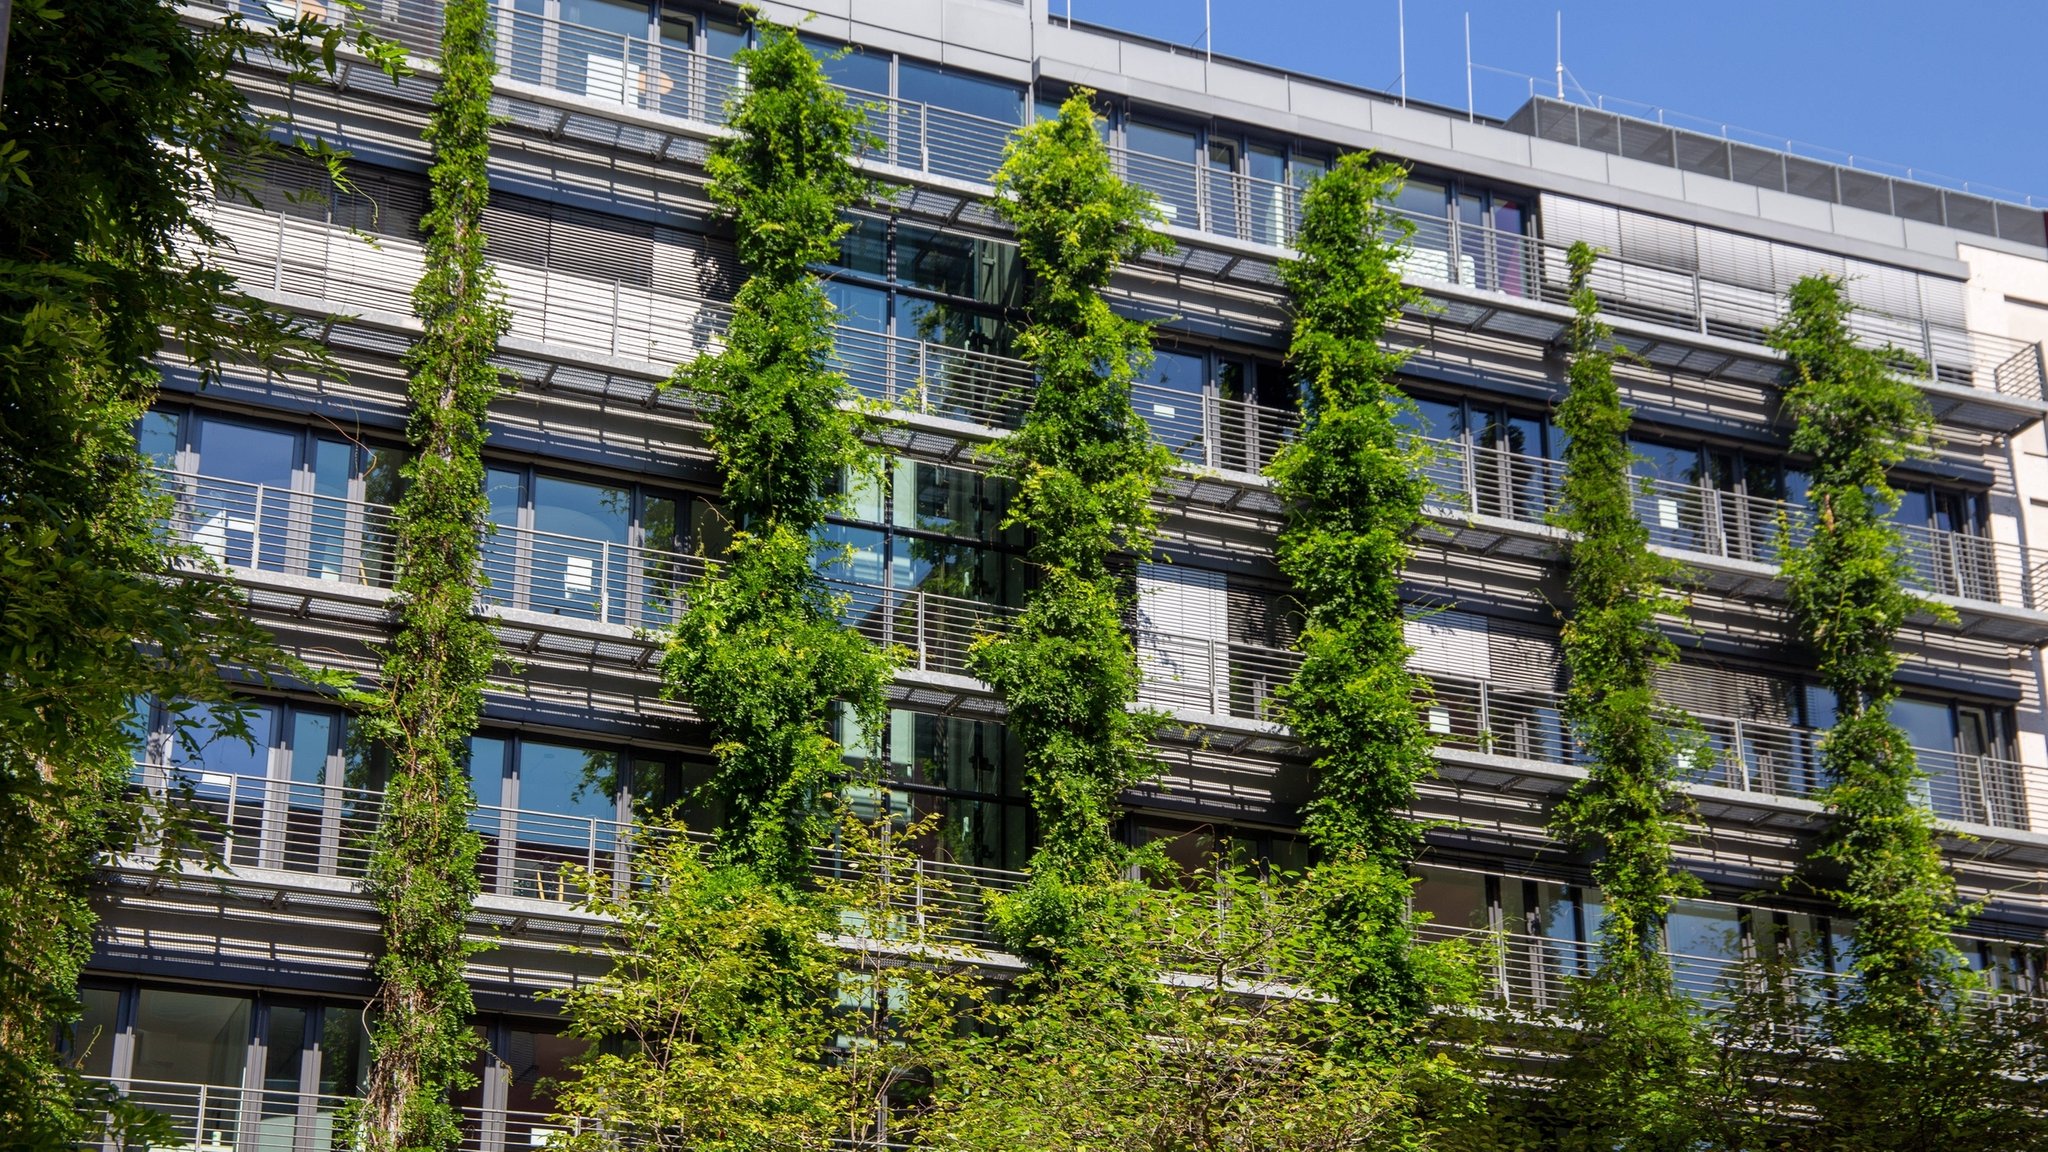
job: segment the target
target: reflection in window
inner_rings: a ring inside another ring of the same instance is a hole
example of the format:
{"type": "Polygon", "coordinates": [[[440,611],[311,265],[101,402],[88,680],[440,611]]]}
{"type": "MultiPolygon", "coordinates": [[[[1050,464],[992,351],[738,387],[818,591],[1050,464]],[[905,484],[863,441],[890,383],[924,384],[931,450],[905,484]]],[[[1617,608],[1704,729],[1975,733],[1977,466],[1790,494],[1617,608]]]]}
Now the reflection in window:
{"type": "Polygon", "coordinates": [[[884,765],[881,779],[866,791],[873,816],[886,809],[899,819],[911,823],[935,811],[944,814],[934,837],[916,848],[928,858],[987,867],[1020,869],[1028,859],[1028,806],[1022,798],[1020,756],[1013,739],[997,724],[892,709],[887,731],[870,738],[856,727],[850,715],[842,715],[840,737],[850,763],[863,764],[876,744],[884,765]]]}
{"type": "Polygon", "coordinates": [[[251,1041],[251,1002],[247,997],[144,987],[137,998],[132,1076],[140,1080],[233,1086],[240,1084],[251,1041]]]}

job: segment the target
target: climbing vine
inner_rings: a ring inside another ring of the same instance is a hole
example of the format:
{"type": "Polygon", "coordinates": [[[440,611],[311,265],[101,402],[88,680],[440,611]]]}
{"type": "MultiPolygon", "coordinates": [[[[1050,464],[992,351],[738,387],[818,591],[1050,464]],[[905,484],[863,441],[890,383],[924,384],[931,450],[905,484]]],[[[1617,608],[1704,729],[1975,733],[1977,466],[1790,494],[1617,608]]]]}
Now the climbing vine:
{"type": "Polygon", "coordinates": [[[1896,638],[1911,611],[1941,611],[1906,590],[1905,540],[1889,518],[1900,500],[1887,472],[1930,443],[1932,420],[1924,396],[1892,371],[1903,352],[1857,344],[1848,325],[1853,308],[1837,278],[1803,278],[1789,292],[1787,317],[1770,337],[1787,362],[1786,414],[1793,423],[1792,449],[1812,458],[1808,524],[1785,548],[1784,567],[1793,622],[1835,700],[1836,717],[1819,750],[1830,825],[1814,852],[1810,879],[1853,922],[1851,988],[1822,1011],[1823,1026],[1841,1058],[1818,1062],[1815,1101],[1825,1133],[1846,1147],[1956,1147],[1986,1138],[2007,1147],[2023,1117],[2007,1108],[2017,1083],[2001,1073],[2017,1048],[1983,1042],[1988,1016],[1968,1003],[1975,984],[1950,937],[1965,913],[1945,867],[1912,748],[1889,712],[1898,695],[1896,638]]]}
{"type": "MultiPolygon", "coordinates": [[[[1118,793],[1149,775],[1153,715],[1133,711],[1140,671],[1123,621],[1130,599],[1108,561],[1115,552],[1149,552],[1155,521],[1150,499],[1171,462],[1130,403],[1134,373],[1151,358],[1149,326],[1115,315],[1102,294],[1118,265],[1169,243],[1149,226],[1158,215],[1148,193],[1116,177],[1087,92],[1077,92],[1062,105],[1058,117],[1026,128],[1013,140],[995,180],[998,213],[1014,227],[1028,282],[1028,324],[1018,337],[1019,354],[1036,370],[1039,383],[1021,429],[995,447],[996,471],[1016,485],[1007,523],[1029,529],[1037,582],[1013,631],[977,642],[971,667],[1000,692],[1024,756],[1025,786],[1039,821],[1040,844],[1032,870],[1043,882],[1036,895],[1052,899],[1060,883],[1106,879],[1117,851],[1110,835],[1118,793]]],[[[1056,914],[1057,901],[1038,910],[1056,914]]]]}
{"type": "Polygon", "coordinates": [[[1301,666],[1282,694],[1291,731],[1314,753],[1315,793],[1305,812],[1305,832],[1323,860],[1316,873],[1331,919],[1328,945],[1349,952],[1347,996],[1384,1020],[1413,1022],[1427,1009],[1427,992],[1415,968],[1407,909],[1407,866],[1419,844],[1419,830],[1409,816],[1417,780],[1431,772],[1433,743],[1416,706],[1426,685],[1409,670],[1400,585],[1427,492],[1425,443],[1402,428],[1401,417],[1412,407],[1392,379],[1404,356],[1383,346],[1384,330],[1420,295],[1400,279],[1408,229],[1385,206],[1405,174],[1399,167],[1353,153],[1308,189],[1296,257],[1279,268],[1295,313],[1289,358],[1301,387],[1302,431],[1268,469],[1288,514],[1277,544],[1278,565],[1291,581],[1305,616],[1300,638],[1301,666]]]}
{"type": "Polygon", "coordinates": [[[475,949],[464,936],[479,884],[480,837],[471,829],[466,743],[480,720],[485,683],[495,657],[495,637],[474,610],[482,583],[481,542],[488,510],[481,456],[490,401],[501,392],[500,372],[488,362],[509,323],[487,255],[481,220],[487,201],[493,64],[490,9],[486,0],[451,0],[445,7],[440,58],[443,77],[426,134],[433,151],[430,207],[423,220],[425,271],[413,295],[423,334],[408,354],[411,460],[395,515],[396,634],[383,655],[382,684],[364,700],[364,734],[391,754],[390,782],[365,882],[383,921],[378,991],[371,1006],[372,1064],[356,1122],[366,1147],[384,1152],[400,1149],[453,1149],[461,1139],[452,1094],[470,1083],[477,1044],[469,1019],[474,1006],[464,970],[475,949]]]}
{"type": "Polygon", "coordinates": [[[664,684],[693,704],[711,731],[718,768],[709,790],[724,812],[724,847],[732,857],[792,883],[807,871],[810,849],[832,829],[831,785],[846,769],[840,746],[829,736],[835,702],[847,702],[867,732],[881,731],[892,657],[840,623],[837,605],[813,564],[832,486],[842,473],[873,470],[863,413],[844,404],[850,390],[831,366],[833,311],[810,266],[829,261],[849,226],[844,213],[873,191],[850,158],[870,142],[862,112],[828,84],[821,65],[791,29],[760,22],[760,45],[737,54],[749,82],[729,119],[733,133],[715,143],[707,162],[710,196],[735,226],[739,254],[749,278],[738,294],[723,349],[677,369],[670,384],[710,398],[710,437],[724,476],[724,493],[736,530],[722,563],[695,587],[663,660],[664,684]]]}
{"type": "Polygon", "coordinates": [[[1655,672],[1677,659],[1676,645],[1658,628],[1657,617],[1684,613],[1685,602],[1666,590],[1680,574],[1677,565],[1649,550],[1647,529],[1636,515],[1627,436],[1632,420],[1614,380],[1610,328],[1598,318],[1599,300],[1588,283],[1597,254],[1581,242],[1568,251],[1573,319],[1567,335],[1567,390],[1556,419],[1567,440],[1561,504],[1554,521],[1569,533],[1565,547],[1568,601],[1561,643],[1568,680],[1562,708],[1587,764],[1587,774],[1556,809],[1552,823],[1558,837],[1589,857],[1603,903],[1599,970],[1572,1000],[1580,1027],[1564,1043],[1567,1056],[1548,1110],[1588,1146],[1626,1148],[1685,1147],[1693,1130],[1692,1079],[1700,1038],[1661,951],[1661,932],[1671,898],[1700,891],[1697,881],[1673,865],[1673,847],[1681,833],[1674,777],[1684,746],[1682,721],[1658,705],[1655,672]]]}

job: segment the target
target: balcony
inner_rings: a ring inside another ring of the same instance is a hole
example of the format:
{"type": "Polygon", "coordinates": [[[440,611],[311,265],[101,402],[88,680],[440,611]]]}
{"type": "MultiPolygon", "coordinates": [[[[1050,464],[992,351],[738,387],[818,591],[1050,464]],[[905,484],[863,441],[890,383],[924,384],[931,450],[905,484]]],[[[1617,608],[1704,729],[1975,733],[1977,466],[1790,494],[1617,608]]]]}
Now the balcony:
{"type": "MultiPolygon", "coordinates": [[[[500,8],[497,36],[501,96],[514,121],[619,147],[633,138],[667,157],[685,140],[701,155],[701,143],[723,131],[727,101],[742,89],[745,79],[731,62],[664,44],[500,8]]],[[[1596,267],[1593,285],[1627,346],[1650,362],[1765,384],[1776,380],[1778,356],[1764,344],[1764,333],[1783,317],[1780,277],[1763,267],[1702,270],[1609,256],[1596,267]]],[[[1170,230],[1190,244],[1219,251],[1179,257],[1189,272],[1246,277],[1271,288],[1273,262],[1284,257],[1299,226],[1302,189],[1184,160],[1111,149],[1122,175],[1151,192],[1170,230]]],[[[1901,373],[1928,386],[1939,419],[2008,434],[2047,414],[2048,372],[2038,345],[1866,309],[1856,319],[1865,337],[1902,348],[1901,373]]],[[[1568,298],[1565,245],[1432,217],[1416,217],[1415,248],[1405,265],[1406,278],[1437,298],[1449,323],[1483,325],[1500,308],[1538,312],[1545,323],[1563,319],[1568,298]]],[[[983,199],[1016,126],[935,106],[848,92],[867,108],[880,144],[866,159],[882,174],[910,184],[908,206],[954,217],[970,199],[983,199]]],[[[363,17],[372,27],[428,60],[438,48],[439,9],[373,0],[363,17]]],[[[202,6],[221,12],[253,0],[206,0],[202,6]]]]}
{"type": "MultiPolygon", "coordinates": [[[[731,311],[720,302],[545,270],[508,266],[502,273],[514,316],[513,336],[537,348],[566,346],[645,364],[646,379],[661,379],[672,364],[718,348],[731,311]]],[[[842,326],[835,331],[836,365],[856,392],[918,430],[944,438],[984,440],[1019,426],[1037,384],[1031,368],[1021,360],[842,326]]],[[[343,228],[224,203],[214,210],[217,224],[236,246],[222,261],[248,285],[315,299],[334,311],[405,309],[422,263],[417,241],[385,236],[374,249],[343,228]]],[[[1203,481],[1205,473],[1246,478],[1258,474],[1299,426],[1298,414],[1218,395],[1214,390],[1180,391],[1142,382],[1133,388],[1133,403],[1154,434],[1193,475],[1181,481],[1201,503],[1233,504],[1244,493],[1203,481]]],[[[1638,502],[1654,543],[1710,568],[1721,560],[1722,591],[1771,595],[1774,564],[1778,516],[1787,512],[1796,537],[1804,528],[1802,510],[1703,488],[1657,482],[1638,502]]],[[[2048,610],[2048,571],[2018,545],[1965,534],[1910,528],[1908,563],[1918,590],[1966,605],[1980,604],[2038,614],[2048,610]]],[[[1455,512],[1542,526],[1558,500],[1561,464],[1481,446],[1438,442],[1439,456],[1429,469],[1441,505],[1455,512]]],[[[1973,614],[1973,629],[2023,643],[2048,638],[2048,620],[1973,614]]]]}
{"type": "MultiPolygon", "coordinates": [[[[382,593],[392,582],[391,510],[385,506],[170,472],[163,479],[174,496],[167,530],[228,571],[260,579],[266,574],[382,593]]],[[[488,586],[480,606],[559,620],[572,630],[579,620],[651,633],[673,625],[690,583],[706,573],[704,559],[679,553],[500,526],[482,541],[488,586]]],[[[1132,631],[1141,672],[1140,703],[1190,716],[1277,723],[1276,691],[1291,680],[1300,659],[1293,651],[1138,627],[1132,631]]],[[[1018,610],[920,591],[833,580],[844,620],[874,641],[906,650],[905,670],[953,676],[957,691],[987,694],[969,678],[969,650],[977,637],[1006,630],[1018,610]]],[[[1553,695],[1500,688],[1486,680],[1436,675],[1424,718],[1444,747],[1544,764],[1569,765],[1576,757],[1553,695]]],[[[1681,699],[1666,702],[1697,717],[1708,737],[1710,750],[1687,774],[1691,783],[1757,798],[1809,799],[1818,787],[1817,732],[1701,713],[1681,699]]],[[[2001,759],[1929,749],[1918,752],[1929,777],[1927,799],[1939,817],[1966,824],[2025,831],[2048,823],[2048,771],[2001,759]]],[[[1548,472],[1530,470],[1531,485],[1508,484],[1501,506],[1475,496],[1474,506],[1537,517],[1548,472]]]]}

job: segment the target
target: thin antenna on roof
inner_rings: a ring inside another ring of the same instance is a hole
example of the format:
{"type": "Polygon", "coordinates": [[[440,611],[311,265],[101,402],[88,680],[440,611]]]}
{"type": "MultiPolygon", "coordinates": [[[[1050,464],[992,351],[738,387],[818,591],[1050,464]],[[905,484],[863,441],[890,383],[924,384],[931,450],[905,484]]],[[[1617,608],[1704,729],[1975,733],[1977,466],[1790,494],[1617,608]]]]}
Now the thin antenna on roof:
{"type": "Polygon", "coordinates": [[[1213,35],[1211,19],[1211,0],[1204,0],[1204,27],[1205,65],[1213,63],[1213,35]]]}
{"type": "Polygon", "coordinates": [[[1562,14],[1561,9],[1556,12],[1556,71],[1557,99],[1561,101],[1565,99],[1565,84],[1564,77],[1565,71],[1562,56],[1562,14]]]}
{"type": "Polygon", "coordinates": [[[1405,107],[1407,100],[1407,80],[1405,62],[1405,0],[1397,0],[1398,45],[1399,57],[1399,80],[1400,102],[1405,107]]]}
{"type": "Polygon", "coordinates": [[[1468,122],[1476,122],[1473,94],[1473,64],[1472,59],[1470,15],[1468,10],[1464,15],[1464,37],[1468,111],[1468,122]]]}

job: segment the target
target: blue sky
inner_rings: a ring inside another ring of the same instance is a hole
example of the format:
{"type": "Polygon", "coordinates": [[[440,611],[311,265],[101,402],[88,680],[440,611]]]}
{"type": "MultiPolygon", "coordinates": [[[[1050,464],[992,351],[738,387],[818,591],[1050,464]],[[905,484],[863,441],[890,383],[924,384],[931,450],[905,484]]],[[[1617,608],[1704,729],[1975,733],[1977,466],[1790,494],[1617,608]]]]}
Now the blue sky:
{"type": "MultiPolygon", "coordinates": [[[[1474,60],[1479,64],[1554,81],[1554,14],[1563,10],[1565,65],[1584,89],[1776,136],[2024,193],[2048,207],[2048,0],[1430,0],[1406,0],[1409,97],[1463,108],[1465,101],[1463,13],[1471,12],[1474,60]]],[[[1212,0],[1216,52],[1389,91],[1398,79],[1396,0],[1212,0]]],[[[1194,45],[1203,32],[1202,0],[1071,0],[1074,18],[1194,45]]],[[[1479,110],[1503,116],[1527,97],[1528,81],[1482,71],[1474,78],[1479,110]]],[[[1049,0],[1054,14],[1064,14],[1069,0],[1049,0]]]]}

